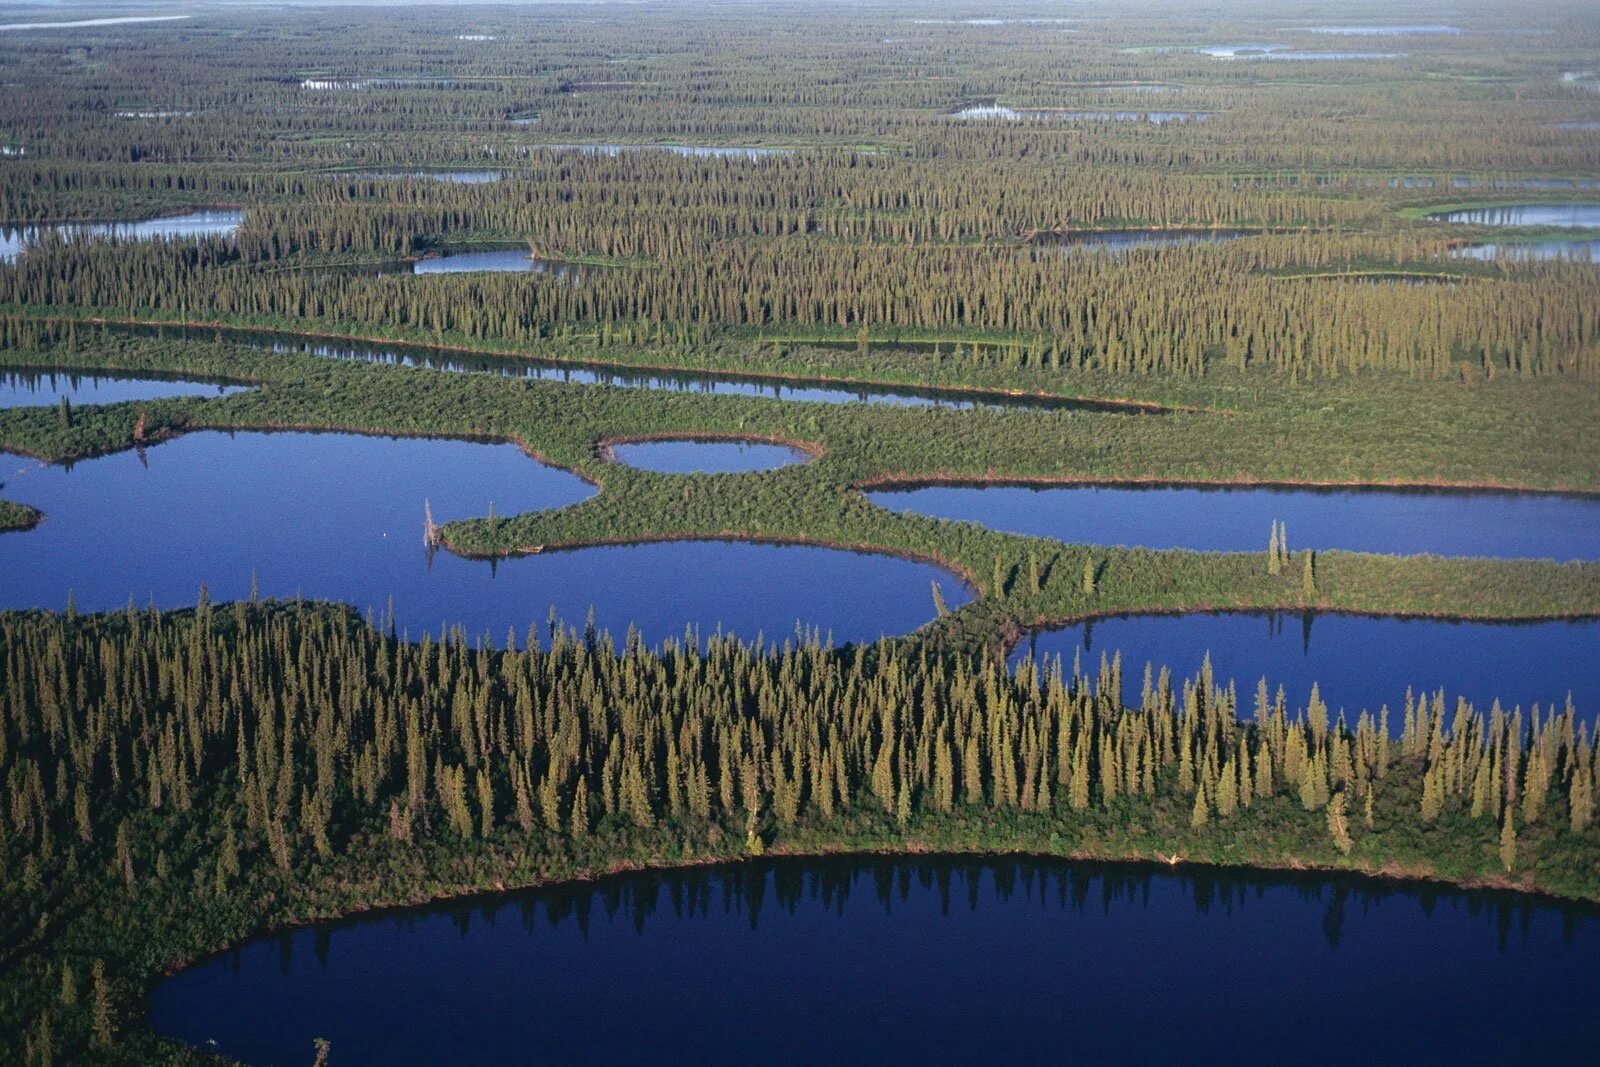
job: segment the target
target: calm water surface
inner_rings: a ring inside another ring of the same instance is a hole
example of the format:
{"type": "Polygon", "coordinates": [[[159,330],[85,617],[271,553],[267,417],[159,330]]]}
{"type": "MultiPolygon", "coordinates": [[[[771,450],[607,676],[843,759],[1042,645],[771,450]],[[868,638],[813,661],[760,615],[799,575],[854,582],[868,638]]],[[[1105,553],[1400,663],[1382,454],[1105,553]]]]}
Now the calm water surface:
{"type": "Polygon", "coordinates": [[[896,558],[809,547],[696,541],[551,552],[492,563],[424,549],[424,500],[438,522],[494,513],[504,515],[577,503],[596,491],[574,475],[538,464],[514,446],[330,434],[205,432],[187,435],[139,454],[113,454],[64,469],[0,453],[0,492],[46,513],[36,530],[0,534],[0,609],[64,608],[70,591],[82,610],[115,610],[132,598],[166,607],[194,604],[201,582],[216,601],[248,596],[253,571],[265,596],[333,599],[381,612],[392,595],[397,624],[414,638],[447,622],[502,641],[509,627],[523,635],[531,622],[543,626],[552,606],[570,624],[581,624],[592,606],[598,626],[621,638],[633,622],[650,644],[681,634],[688,625],[780,640],[793,634],[797,620],[845,643],[910,632],[936,615],[930,587],[937,579],[952,606],[971,598],[962,583],[944,570],[896,558]]]}
{"type": "Polygon", "coordinates": [[[617,461],[628,466],[661,473],[744,473],[764,471],[808,462],[812,457],[802,450],[784,445],[751,441],[661,440],[655,441],[614,444],[608,449],[617,461]]]}
{"type": "Polygon", "coordinates": [[[1273,521],[1286,523],[1292,548],[1335,549],[1380,553],[1513,558],[1600,559],[1600,498],[1528,494],[1419,492],[1378,490],[1329,491],[1265,488],[937,486],[866,494],[881,506],[949,520],[974,522],[1004,531],[1080,543],[1219,551],[1266,551],[1273,521]]]}
{"type": "Polygon", "coordinates": [[[1600,709],[1600,622],[1590,620],[1503,624],[1381,618],[1334,614],[1312,615],[1238,613],[1116,617],[1042,632],[1025,639],[1012,654],[1013,663],[1031,654],[1040,663],[1060,661],[1069,674],[1076,656],[1087,676],[1096,674],[1101,656],[1122,655],[1124,698],[1139,702],[1145,662],[1170,666],[1176,678],[1196,675],[1208,652],[1217,678],[1237,681],[1243,715],[1251,715],[1256,681],[1265,676],[1274,692],[1281,683],[1291,707],[1305,707],[1314,682],[1329,706],[1354,711],[1389,706],[1393,730],[1402,724],[1405,689],[1423,692],[1445,687],[1450,708],[1459,694],[1485,711],[1496,698],[1504,705],[1563,707],[1569,692],[1583,718],[1592,720],[1600,709]]]}
{"type": "Polygon", "coordinates": [[[144,220],[86,223],[53,223],[30,225],[16,228],[0,226],[0,262],[11,260],[47,233],[59,234],[69,240],[89,238],[146,239],[164,238],[173,239],[232,235],[242,222],[242,211],[212,209],[144,220]]]}
{"type": "Polygon", "coordinates": [[[36,406],[56,406],[64,396],[72,406],[90,405],[191,396],[221,396],[241,391],[248,387],[189,380],[131,376],[95,372],[2,369],[0,373],[0,409],[36,406]]]}
{"type": "Polygon", "coordinates": [[[468,252],[454,252],[418,260],[412,264],[412,273],[420,275],[443,273],[489,272],[524,272],[548,274],[562,280],[575,280],[581,277],[582,267],[561,261],[533,258],[525,247],[520,249],[468,252]]]}
{"type": "Polygon", "coordinates": [[[1590,228],[1600,228],[1600,203],[1576,204],[1527,204],[1465,209],[1431,215],[1429,218],[1439,221],[1491,226],[1536,226],[1590,228]]]}
{"type": "Polygon", "coordinates": [[[1483,260],[1510,259],[1523,259],[1532,260],[1555,259],[1582,262],[1600,262],[1600,238],[1589,240],[1569,241],[1487,242],[1470,245],[1452,251],[1453,257],[1483,260]]]}
{"type": "Polygon", "coordinates": [[[1391,1063],[1587,1063],[1600,1035],[1593,1003],[1600,924],[1592,911],[1493,894],[1340,879],[1013,860],[767,861],[745,867],[623,876],[592,884],[354,919],[258,940],[165,980],[153,991],[151,1020],[158,1033],[261,1065],[309,1063],[314,1036],[328,1038],[337,1064],[425,1064],[538,1060],[563,1064],[1076,1063],[1349,1063],[1352,1041],[1391,1063]]]}
{"type": "Polygon", "coordinates": [[[769,156],[792,155],[794,149],[751,146],[719,146],[665,143],[660,144],[638,143],[631,144],[613,143],[568,143],[564,144],[547,144],[536,146],[547,150],[613,156],[644,152],[664,152],[687,157],[744,159],[753,160],[769,156]]]}

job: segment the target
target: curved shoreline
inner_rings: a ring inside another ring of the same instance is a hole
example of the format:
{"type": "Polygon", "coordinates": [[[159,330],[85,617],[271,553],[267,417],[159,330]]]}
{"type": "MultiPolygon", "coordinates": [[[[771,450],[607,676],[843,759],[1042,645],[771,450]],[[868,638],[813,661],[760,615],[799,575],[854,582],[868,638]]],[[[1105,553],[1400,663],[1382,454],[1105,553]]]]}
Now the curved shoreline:
{"type": "MultiPolygon", "coordinates": [[[[1452,878],[1391,863],[1379,868],[1331,865],[1290,856],[1276,861],[1233,863],[1133,851],[1078,849],[1055,852],[1031,847],[926,847],[913,840],[867,847],[817,845],[789,848],[776,844],[759,856],[737,851],[689,858],[621,859],[602,866],[582,867],[565,874],[489,885],[461,884],[440,891],[265,924],[242,936],[183,960],[170,960],[146,979],[145,1015],[137,1021],[148,1025],[149,992],[162,980],[224,956],[250,942],[281,933],[360,918],[399,915],[449,903],[502,899],[518,893],[592,884],[623,876],[714,868],[741,869],[767,860],[790,861],[839,859],[1030,860],[1149,868],[1152,873],[1188,867],[1223,873],[1303,874],[1325,878],[1346,877],[1388,886],[1442,887],[1462,892],[1515,894],[1537,905],[1579,907],[1600,915],[1600,898],[1571,896],[1510,879],[1452,878]]],[[[157,1035],[164,1041],[188,1047],[175,1039],[157,1035]]]]}

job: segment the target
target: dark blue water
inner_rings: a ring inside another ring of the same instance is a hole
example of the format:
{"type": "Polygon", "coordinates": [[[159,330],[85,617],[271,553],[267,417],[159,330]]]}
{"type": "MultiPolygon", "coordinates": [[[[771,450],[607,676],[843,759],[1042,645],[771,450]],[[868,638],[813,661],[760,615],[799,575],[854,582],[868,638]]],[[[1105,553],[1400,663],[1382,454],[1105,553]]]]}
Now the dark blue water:
{"type": "Polygon", "coordinates": [[[1432,215],[1428,217],[1440,221],[1491,226],[1536,226],[1582,228],[1600,228],[1600,203],[1576,203],[1572,204],[1528,204],[1464,209],[1432,215]]]}
{"type": "Polygon", "coordinates": [[[89,372],[40,371],[5,369],[0,371],[0,409],[35,406],[55,406],[63,396],[74,406],[116,403],[135,400],[149,400],[186,396],[220,396],[240,391],[245,387],[178,379],[139,377],[89,372]]]}
{"type": "Polygon", "coordinates": [[[811,457],[799,448],[754,441],[661,440],[613,445],[608,448],[616,461],[629,466],[660,473],[744,473],[764,471],[807,462],[811,457]]]}
{"type": "Polygon", "coordinates": [[[242,219],[242,211],[226,209],[208,209],[180,215],[164,216],[145,220],[86,223],[49,223],[18,227],[0,226],[0,262],[9,261],[47,232],[57,233],[68,239],[111,238],[126,239],[182,238],[230,235],[238,229],[242,219]]]}
{"type": "Polygon", "coordinates": [[[836,404],[857,403],[964,410],[988,408],[1015,410],[1086,410],[1110,413],[1142,413],[1145,409],[1087,401],[944,391],[917,390],[913,387],[832,385],[818,382],[762,380],[759,376],[720,375],[712,373],[633,370],[563,361],[469,355],[418,345],[365,343],[247,331],[164,326],[160,327],[106,327],[113,332],[203,341],[219,339],[271,351],[301,353],[350,361],[424,367],[447,372],[489,373],[503,376],[674,392],[761,397],[785,401],[836,404]]]}
{"type": "Polygon", "coordinates": [[[1069,675],[1077,656],[1085,674],[1095,676],[1101,658],[1122,654],[1124,699],[1139,703],[1145,663],[1170,667],[1176,680],[1197,674],[1208,652],[1217,678],[1237,682],[1242,716],[1252,715],[1256,682],[1265,676],[1273,693],[1282,684],[1291,707],[1305,708],[1314,682],[1330,707],[1354,712],[1390,707],[1392,729],[1402,726],[1405,689],[1431,693],[1443,686],[1450,709],[1461,695],[1485,711],[1496,698],[1505,706],[1562,708],[1569,693],[1583,717],[1592,720],[1600,709],[1600,622],[1589,620],[1504,624],[1382,618],[1332,614],[1306,615],[1237,613],[1117,617],[1046,631],[1024,639],[1011,656],[1014,663],[1031,654],[1040,663],[1060,661],[1069,675]]]}
{"type": "Polygon", "coordinates": [[[872,492],[868,498],[884,507],[952,520],[975,522],[999,530],[1080,543],[1221,551],[1267,551],[1273,521],[1286,523],[1290,549],[1341,549],[1378,553],[1513,558],[1600,559],[1600,498],[1492,493],[1449,493],[1375,490],[1327,491],[1254,488],[939,486],[910,490],[872,492]]]}
{"type": "Polygon", "coordinates": [[[330,1039],[333,1064],[556,1063],[789,1064],[1184,1063],[1590,1063],[1600,1032],[1593,1006],[1600,923],[1592,911],[1497,894],[1338,879],[1013,860],[785,861],[678,873],[631,875],[583,885],[349,920],[260,940],[163,981],[152,993],[151,1020],[158,1033],[259,1065],[310,1063],[313,1037],[330,1039]]]}
{"type": "Polygon", "coordinates": [[[596,490],[573,475],[541,465],[513,446],[329,434],[191,434],[148,450],[103,457],[63,469],[0,453],[0,493],[43,510],[46,519],[35,530],[0,534],[0,608],[65,608],[70,590],[80,610],[111,610],[153,598],[160,607],[193,605],[202,581],[215,601],[245,597],[255,572],[262,596],[332,599],[381,612],[392,595],[398,625],[415,638],[446,623],[502,640],[511,627],[521,636],[533,622],[543,627],[552,605],[569,624],[580,625],[592,606],[598,626],[621,639],[633,622],[650,644],[683,634],[686,626],[781,640],[793,634],[798,621],[843,643],[909,632],[935,617],[931,586],[936,579],[952,607],[971,597],[959,580],[936,567],[895,558],[811,547],[689,542],[551,552],[493,563],[425,550],[424,501],[437,521],[558,507],[580,502],[596,490]]]}

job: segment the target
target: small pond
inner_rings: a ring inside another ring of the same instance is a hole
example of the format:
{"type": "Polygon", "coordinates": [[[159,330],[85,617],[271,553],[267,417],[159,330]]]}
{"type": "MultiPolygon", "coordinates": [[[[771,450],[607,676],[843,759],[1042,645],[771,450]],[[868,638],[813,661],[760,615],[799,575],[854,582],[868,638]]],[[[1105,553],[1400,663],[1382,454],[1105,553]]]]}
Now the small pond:
{"type": "Polygon", "coordinates": [[[546,274],[561,280],[580,280],[584,268],[567,262],[533,257],[524,246],[519,249],[452,252],[417,260],[411,266],[411,272],[418,275],[435,274],[485,272],[522,272],[546,274]]]}
{"type": "Polygon", "coordinates": [[[538,464],[513,445],[330,434],[200,432],[136,453],[123,453],[59,467],[0,453],[0,494],[42,510],[46,520],[33,530],[0,534],[0,609],[64,608],[70,593],[81,610],[116,610],[133,600],[168,607],[194,604],[201,582],[215,601],[248,596],[253,572],[264,596],[338,600],[381,613],[392,596],[398,626],[415,638],[446,623],[502,641],[510,627],[522,636],[531,624],[544,625],[551,607],[570,625],[581,626],[592,606],[598,626],[621,640],[631,622],[651,644],[682,634],[687,626],[780,640],[793,634],[797,620],[843,643],[908,632],[935,618],[931,584],[937,581],[951,607],[971,598],[963,583],[943,569],[898,558],[813,547],[694,541],[554,551],[492,563],[427,550],[424,543],[424,503],[437,521],[567,506],[592,496],[594,488],[568,472],[538,464]]]}
{"type": "Polygon", "coordinates": [[[1078,543],[1219,551],[1266,551],[1273,521],[1286,523],[1292,551],[1307,547],[1403,555],[1422,554],[1511,558],[1600,559],[1600,497],[1366,489],[1330,490],[1248,487],[1232,488],[1089,486],[950,486],[870,492],[868,498],[885,507],[951,520],[975,522],[999,530],[1078,543]]]}
{"type": "Polygon", "coordinates": [[[241,391],[249,387],[186,379],[128,375],[112,372],[17,369],[0,369],[0,409],[39,406],[57,406],[63,397],[73,406],[114,404],[122,402],[192,396],[222,396],[241,391]]]}
{"type": "Polygon", "coordinates": [[[260,938],[163,981],[152,992],[151,1020],[157,1033],[263,1066],[309,1064],[314,1037],[329,1039],[334,1063],[433,1064],[540,1060],[564,1064],[1060,1063],[1129,1063],[1167,1062],[1179,1043],[1188,1062],[1284,1063],[1347,1063],[1352,1026],[1391,1063],[1585,1063],[1600,1037],[1592,1002],[1600,926],[1593,910],[1520,896],[1337,877],[1015,859],[764,860],[744,866],[619,876],[590,883],[364,916],[260,938]]]}
{"type": "Polygon", "coordinates": [[[605,447],[605,453],[617,463],[653,472],[673,474],[700,473],[745,473],[766,471],[809,462],[812,457],[804,451],[790,446],[758,441],[740,440],[663,439],[611,444],[605,447]]]}

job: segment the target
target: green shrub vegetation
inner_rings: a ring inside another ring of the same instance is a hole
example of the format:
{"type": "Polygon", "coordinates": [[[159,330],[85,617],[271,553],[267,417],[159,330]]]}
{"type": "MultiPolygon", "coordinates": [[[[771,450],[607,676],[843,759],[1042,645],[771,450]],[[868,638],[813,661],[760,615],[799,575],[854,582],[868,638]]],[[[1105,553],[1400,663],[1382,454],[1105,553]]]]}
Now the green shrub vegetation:
{"type": "Polygon", "coordinates": [[[614,646],[608,637],[534,628],[500,650],[464,638],[405,644],[337,609],[276,603],[206,604],[191,612],[0,616],[0,766],[6,783],[0,916],[8,981],[0,1002],[0,1048],[9,1060],[94,1053],[131,1061],[176,1058],[141,1022],[149,977],[263,929],[371,907],[556,880],[643,864],[683,864],[767,854],[871,850],[1004,851],[1192,863],[1316,866],[1526,888],[1599,900],[1600,832],[1593,821],[1596,747],[1572,707],[1534,716],[1450,703],[1444,694],[1397,697],[1394,713],[1333,720],[1320,700],[1291,710],[1265,686],[1243,698],[1211,678],[1147,677],[1138,707],[1118,703],[1120,664],[1103,664],[1095,677],[1063,677],[884,645],[836,652],[810,643],[765,650],[715,638],[704,648],[614,646]],[[1503,849],[1502,822],[1514,818],[1517,836],[1503,849]]]}

